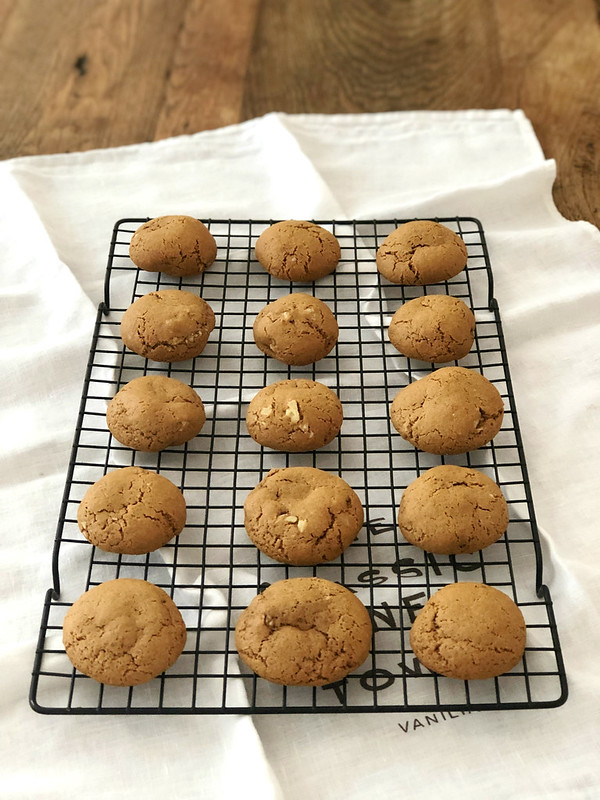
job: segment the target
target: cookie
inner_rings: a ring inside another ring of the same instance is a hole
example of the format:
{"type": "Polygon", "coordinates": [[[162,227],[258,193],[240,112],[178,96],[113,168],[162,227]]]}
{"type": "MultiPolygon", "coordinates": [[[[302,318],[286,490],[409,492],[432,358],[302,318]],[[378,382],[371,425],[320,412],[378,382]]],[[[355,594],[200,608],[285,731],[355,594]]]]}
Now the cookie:
{"type": "Polygon", "coordinates": [[[507,529],[509,518],[508,505],[498,485],[490,478],[476,469],[452,465],[440,465],[427,470],[404,490],[400,504],[398,516],[398,524],[405,539],[425,551],[438,554],[474,553],[496,542],[507,529]]]}
{"type": "Polygon", "coordinates": [[[336,559],[355,539],[364,521],[364,512],[358,496],[344,480],[336,475],[312,467],[290,467],[271,470],[249,494],[244,505],[246,530],[251,540],[263,553],[279,562],[299,566],[314,565],[336,559]]]}
{"type": "Polygon", "coordinates": [[[462,582],[445,586],[432,595],[415,619],[410,632],[410,643],[415,655],[426,668],[445,676],[462,680],[485,679],[500,675],[511,670],[522,658],[526,642],[526,627],[522,613],[515,603],[505,593],[484,584],[462,582]]]}
{"type": "Polygon", "coordinates": [[[288,220],[273,224],[260,235],[255,246],[256,257],[265,270],[275,277],[288,281],[312,282],[334,271],[341,256],[341,249],[338,241],[333,234],[319,225],[304,221],[288,220]]]}
{"type": "Polygon", "coordinates": [[[390,414],[392,423],[401,436],[420,450],[438,455],[462,453],[479,448],[493,439],[500,429],[504,411],[502,398],[494,385],[478,372],[461,367],[444,367],[410,384],[398,392],[391,406],[390,414]]]}
{"type": "Polygon", "coordinates": [[[325,357],[332,349],[337,341],[339,331],[337,322],[329,307],[318,298],[302,293],[294,293],[278,299],[264,307],[256,317],[253,327],[254,340],[259,349],[267,355],[286,364],[301,366],[313,363],[325,357]]]}
{"type": "Polygon", "coordinates": [[[109,430],[120,443],[135,450],[150,452],[157,452],[173,445],[181,445],[196,436],[202,428],[206,418],[202,400],[192,388],[178,380],[160,375],[149,375],[133,379],[119,390],[108,405],[106,418],[109,430]]]}
{"type": "Polygon", "coordinates": [[[469,352],[474,342],[475,320],[473,313],[463,301],[457,298],[442,294],[435,294],[412,299],[399,307],[393,316],[388,329],[389,340],[400,353],[408,357],[432,363],[444,363],[462,358],[469,352]]]}
{"type": "Polygon", "coordinates": [[[257,393],[249,404],[246,417],[247,428],[250,435],[257,443],[275,450],[287,452],[303,452],[316,450],[330,443],[339,433],[343,419],[342,403],[334,392],[322,383],[306,379],[283,380],[266,386],[257,393]]]}
{"type": "Polygon", "coordinates": [[[160,548],[180,533],[186,523],[186,503],[180,490],[166,477],[139,467],[132,466],[111,471],[90,487],[85,494],[78,508],[77,521],[81,532],[91,543],[104,551],[127,554],[144,554],[160,548]]]}
{"type": "Polygon", "coordinates": [[[277,684],[305,686],[319,686],[340,680],[360,666],[367,658],[371,644],[372,626],[368,612],[360,600],[346,588],[330,581],[318,578],[294,578],[275,582],[255,598],[240,616],[235,629],[236,647],[243,662],[260,677],[277,684]]]}
{"type": "Polygon", "coordinates": [[[467,250],[464,242],[456,233],[445,226],[429,220],[417,220],[405,223],[389,234],[377,250],[376,262],[379,272],[392,283],[407,285],[422,285],[436,283],[447,280],[458,274],[467,265],[467,250]]]}
{"type": "Polygon", "coordinates": [[[182,652],[186,639],[186,628],[181,614],[167,593],[155,585],[140,579],[119,578],[97,585],[83,594],[66,613],[63,625],[63,642],[67,655],[75,668],[84,674],[102,683],[117,686],[133,686],[149,681],[171,667],[182,652]]]}
{"type": "Polygon", "coordinates": [[[205,225],[196,218],[183,215],[168,215],[151,219],[136,230],[132,237],[129,250],[130,258],[136,266],[143,270],[151,272],[161,272],[178,277],[198,275],[214,262],[217,252],[215,239],[205,225]]]}
{"type": "Polygon", "coordinates": [[[121,338],[127,348],[141,356],[157,362],[177,362],[196,357],[204,350],[209,336],[215,325],[215,316],[213,310],[201,297],[183,290],[161,290],[146,294],[133,302],[124,313],[120,325],[121,338]]]}

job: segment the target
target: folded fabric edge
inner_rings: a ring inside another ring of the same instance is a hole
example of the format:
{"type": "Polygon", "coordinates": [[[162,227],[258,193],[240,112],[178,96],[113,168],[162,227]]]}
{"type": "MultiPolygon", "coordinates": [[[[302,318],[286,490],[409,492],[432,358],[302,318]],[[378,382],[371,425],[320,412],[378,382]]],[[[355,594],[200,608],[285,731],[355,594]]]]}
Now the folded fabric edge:
{"type": "Polygon", "coordinates": [[[291,114],[279,111],[273,111],[261,116],[223,127],[174,136],[154,141],[147,141],[107,148],[96,148],[84,151],[38,155],[20,156],[0,162],[4,166],[18,165],[23,166],[29,164],[38,167],[60,167],[81,165],[94,161],[117,162],[137,152],[146,154],[151,149],[160,152],[166,148],[184,150],[200,139],[208,141],[222,137],[247,136],[250,141],[255,128],[265,120],[276,118],[311,129],[327,125],[356,133],[360,126],[363,134],[365,128],[378,128],[401,124],[407,127],[423,124],[428,121],[432,123],[455,121],[457,123],[498,121],[517,122],[526,143],[543,159],[544,155],[531,123],[521,109],[468,109],[464,110],[418,110],[347,114],[291,114]]]}
{"type": "MultiPolygon", "coordinates": [[[[510,173],[501,179],[481,184],[464,185],[459,189],[420,196],[409,206],[403,202],[391,213],[386,199],[386,208],[380,208],[375,205],[363,210],[356,216],[356,220],[387,219],[395,218],[402,219],[463,216],[482,218],[486,215],[484,195],[491,193],[497,198],[507,188],[517,192],[519,197],[539,202],[538,211],[547,212],[547,219],[539,218],[532,228],[532,216],[526,215],[520,219],[522,225],[517,228],[503,225],[503,219],[496,206],[493,218],[488,213],[488,219],[484,221],[484,226],[490,230],[515,231],[551,227],[555,225],[577,225],[587,229],[595,235],[600,235],[598,228],[587,220],[570,220],[561,213],[554,202],[552,189],[556,176],[556,162],[552,159],[546,159],[539,165],[510,173]]],[[[507,209],[506,219],[515,220],[515,214],[511,204],[507,209]]]]}

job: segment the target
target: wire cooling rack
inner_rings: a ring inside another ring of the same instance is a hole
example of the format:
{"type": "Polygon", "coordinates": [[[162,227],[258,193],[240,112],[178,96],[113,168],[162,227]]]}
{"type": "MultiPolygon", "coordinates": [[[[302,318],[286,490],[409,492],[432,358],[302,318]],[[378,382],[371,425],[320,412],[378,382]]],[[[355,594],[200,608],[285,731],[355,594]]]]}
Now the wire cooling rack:
{"type": "Polygon", "coordinates": [[[254,241],[272,221],[208,221],[218,246],[218,259],[202,276],[180,279],[138,271],[127,256],[131,235],[144,219],[122,219],[114,227],[107,268],[104,301],[99,307],[53,553],[53,585],[46,593],[29,702],[37,712],[87,714],[140,713],[253,713],[415,711],[462,711],[554,707],[567,700],[566,678],[549,590],[542,582],[541,554],[489,258],[482,228],[478,220],[463,217],[437,220],[460,233],[468,248],[468,267],[448,283],[427,287],[394,286],[378,276],[373,256],[386,235],[405,220],[359,222],[317,221],[334,232],[341,244],[342,257],[336,272],[314,283],[292,285],[268,275],[254,258],[254,241]],[[500,390],[506,409],[501,431],[489,445],[461,456],[441,457],[420,452],[401,438],[391,426],[388,407],[399,389],[434,370],[434,366],[401,357],[387,340],[387,326],[396,308],[404,301],[428,292],[445,292],[463,299],[473,310],[477,321],[475,347],[459,364],[482,372],[500,390]],[[340,582],[358,595],[369,609],[374,624],[373,651],[362,667],[342,681],[320,688],[277,686],[255,676],[237,658],[233,632],[238,616],[257,593],[275,580],[312,574],[340,582]],[[184,652],[168,673],[135,688],[106,687],[74,671],[62,647],[62,622],[67,608],[87,589],[114,577],[142,577],[164,588],[178,604],[189,631],[184,652]],[[272,467],[315,466],[339,474],[359,493],[367,520],[357,539],[337,561],[312,568],[287,567],[261,554],[248,539],[243,526],[243,503],[248,493],[272,467]],[[435,675],[419,664],[409,646],[409,631],[416,614],[435,589],[457,580],[482,581],[509,594],[521,608],[528,628],[525,657],[510,673],[492,680],[464,682],[435,675]],[[395,525],[402,490],[425,470],[440,463],[462,464],[482,470],[498,483],[509,503],[510,520],[506,534],[496,543],[474,555],[430,556],[404,541],[395,525]],[[188,523],[177,540],[147,556],[119,556],[99,551],[82,537],[76,523],[77,506],[90,485],[112,469],[134,464],[161,472],[182,489],[188,505],[188,523]],[[108,432],[105,416],[107,402],[129,379],[151,373],[169,374],[193,386],[204,401],[208,419],[201,433],[188,444],[153,454],[135,452],[119,444],[108,432]],[[285,454],[262,448],[246,433],[246,404],[263,385],[289,377],[310,377],[335,389],[345,409],[341,434],[329,445],[313,453],[285,454]],[[217,323],[204,352],[196,359],[171,365],[150,362],[124,349],[118,332],[122,313],[134,299],[153,290],[172,287],[198,292],[215,310],[217,323]],[[332,308],[340,327],[339,343],[328,357],[309,367],[288,367],[264,356],[253,343],[252,323],[263,305],[293,290],[314,293],[332,308]]]}

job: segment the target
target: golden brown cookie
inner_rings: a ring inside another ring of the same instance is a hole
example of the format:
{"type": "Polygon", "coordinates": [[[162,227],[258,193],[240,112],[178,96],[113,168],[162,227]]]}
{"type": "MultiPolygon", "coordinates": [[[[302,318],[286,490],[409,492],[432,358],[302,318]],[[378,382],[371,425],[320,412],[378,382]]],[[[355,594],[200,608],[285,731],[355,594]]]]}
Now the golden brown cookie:
{"type": "Polygon", "coordinates": [[[475,469],[452,465],[440,465],[427,470],[404,490],[399,509],[398,524],[405,539],[425,551],[437,554],[473,553],[484,548],[497,541],[507,529],[509,518],[507,503],[498,485],[489,477],[475,469]]]}
{"type": "Polygon", "coordinates": [[[463,301],[457,298],[442,294],[435,294],[413,299],[400,306],[392,318],[388,331],[390,341],[399,352],[408,357],[434,363],[444,363],[462,358],[469,352],[474,342],[475,320],[473,313],[463,301]]]}
{"type": "Polygon", "coordinates": [[[392,283],[407,285],[422,285],[436,283],[447,280],[460,272],[467,265],[467,249],[462,239],[456,233],[445,226],[429,220],[417,220],[405,223],[389,234],[377,250],[376,261],[379,272],[392,283]]]}
{"type": "Polygon", "coordinates": [[[410,632],[410,643],[416,657],[429,669],[444,676],[465,680],[491,678],[510,671],[522,658],[526,642],[526,628],[523,615],[512,599],[502,592],[485,584],[461,582],[445,586],[432,595],[415,619],[410,632]]]}
{"type": "Polygon", "coordinates": [[[165,476],[134,466],[111,471],[90,487],[85,494],[78,508],[77,519],[81,532],[92,544],[105,551],[128,554],[141,554],[153,551],[163,546],[182,531],[186,521],[186,503],[180,490],[165,476]]]}
{"type": "Polygon", "coordinates": [[[121,337],[126,347],[141,356],[159,362],[176,362],[196,357],[203,351],[209,336],[215,325],[215,315],[210,306],[199,296],[183,290],[161,290],[146,294],[133,302],[124,313],[120,325],[121,337]]]}
{"type": "Polygon", "coordinates": [[[335,559],[354,541],[364,521],[364,512],[358,496],[344,480],[336,475],[312,467],[291,467],[271,470],[266,476],[248,495],[244,505],[246,530],[251,540],[263,553],[280,562],[297,566],[314,565],[335,559]]]}
{"type": "Polygon", "coordinates": [[[183,444],[196,436],[202,428],[206,418],[202,400],[192,388],[178,380],[160,375],[148,375],[134,379],[121,388],[109,403],[107,410],[107,422],[109,430],[118,441],[135,450],[150,452],[157,452],[171,446],[183,444]]]}
{"type": "Polygon", "coordinates": [[[283,363],[301,366],[313,363],[325,357],[332,349],[337,341],[339,331],[337,322],[329,307],[318,298],[302,293],[294,293],[278,299],[264,307],[256,317],[253,328],[255,342],[259,349],[267,355],[283,363]]]}
{"type": "Polygon", "coordinates": [[[340,680],[361,665],[368,656],[372,634],[372,626],[368,612],[360,600],[346,588],[330,581],[318,578],[294,578],[274,583],[256,597],[242,613],[236,625],[235,634],[236,647],[242,660],[259,676],[277,684],[307,686],[319,686],[340,680]]]}
{"type": "Polygon", "coordinates": [[[137,229],[132,237],[129,250],[130,258],[140,269],[151,272],[161,272],[177,277],[199,275],[216,259],[217,247],[214,238],[205,225],[196,218],[183,215],[166,215],[149,220],[137,229]]]}
{"type": "Polygon", "coordinates": [[[120,578],[97,585],[83,594],[68,610],[63,623],[63,643],[69,658],[76,669],[101,683],[118,686],[133,686],[149,681],[172,666],[182,652],[186,639],[186,628],[181,614],[172,600],[161,588],[144,580],[120,578]]]}
{"type": "Polygon", "coordinates": [[[401,436],[422,451],[435,454],[458,454],[479,448],[493,439],[500,429],[504,411],[502,398],[494,385],[478,372],[461,367],[445,367],[435,371],[423,378],[415,381],[399,391],[392,404],[390,413],[392,423],[401,436]]]}
{"type": "Polygon", "coordinates": [[[287,452],[303,452],[315,450],[328,444],[338,435],[343,421],[343,412],[341,402],[335,393],[322,383],[306,379],[283,380],[266,386],[257,393],[251,401],[247,410],[246,421],[249,434],[259,444],[277,450],[287,452]]]}
{"type": "Polygon", "coordinates": [[[306,221],[288,220],[273,224],[260,235],[255,245],[256,257],[266,271],[278,278],[289,281],[312,282],[334,271],[341,256],[341,249],[338,241],[332,233],[320,226],[306,221]]]}

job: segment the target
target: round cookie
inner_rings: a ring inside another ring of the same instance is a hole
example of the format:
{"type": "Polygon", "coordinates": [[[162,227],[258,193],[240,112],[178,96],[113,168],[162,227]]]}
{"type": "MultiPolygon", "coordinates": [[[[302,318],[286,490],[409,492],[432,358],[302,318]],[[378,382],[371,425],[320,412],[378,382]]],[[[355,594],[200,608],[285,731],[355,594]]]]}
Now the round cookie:
{"type": "Polygon", "coordinates": [[[368,611],[359,599],[346,588],[330,581],[318,578],[295,578],[276,582],[256,597],[242,613],[236,625],[235,640],[237,649],[242,661],[259,676],[276,684],[307,686],[319,686],[340,680],[361,665],[368,656],[372,634],[372,627],[368,611]]]}
{"type": "Polygon", "coordinates": [[[172,666],[182,652],[186,639],[186,628],[180,612],[170,597],[160,587],[140,579],[119,578],[97,585],[83,594],[66,613],[63,625],[63,643],[68,657],[77,670],[102,683],[117,686],[133,686],[149,681],[172,666]]]}
{"type": "Polygon", "coordinates": [[[290,467],[271,470],[248,495],[244,505],[246,530],[251,540],[263,553],[279,562],[299,566],[314,565],[335,559],[354,541],[364,521],[364,512],[358,496],[344,480],[336,475],[312,467],[290,467]]]}
{"type": "Polygon", "coordinates": [[[198,275],[214,262],[217,252],[215,239],[205,225],[196,218],[183,215],[167,215],[154,218],[145,223],[136,230],[132,237],[129,250],[130,257],[136,266],[143,270],[151,272],[161,272],[177,277],[198,275]]]}
{"type": "Polygon", "coordinates": [[[257,443],[275,450],[287,452],[302,452],[313,451],[326,445],[338,435],[343,421],[343,412],[341,402],[335,393],[322,383],[306,379],[283,380],[266,386],[257,393],[249,404],[246,417],[247,428],[250,435],[257,443]]]}
{"type": "Polygon", "coordinates": [[[301,366],[313,363],[325,357],[332,349],[337,341],[339,331],[337,322],[329,307],[318,298],[302,293],[294,293],[278,299],[265,306],[258,314],[253,325],[254,340],[259,349],[267,355],[286,364],[301,366]]]}
{"type": "Polygon", "coordinates": [[[391,406],[390,414],[392,423],[401,436],[422,451],[440,455],[462,453],[479,448],[493,439],[501,427],[504,411],[502,398],[494,385],[478,372],[461,367],[444,367],[410,384],[398,392],[391,406]]]}
{"type": "Polygon", "coordinates": [[[377,250],[376,262],[379,272],[392,283],[407,285],[422,285],[441,282],[449,279],[459,273],[467,265],[467,249],[462,239],[456,233],[445,226],[429,220],[417,220],[405,223],[389,234],[377,250]]]}
{"type": "Polygon", "coordinates": [[[509,519],[508,505],[498,485],[489,477],[475,469],[452,465],[440,465],[427,470],[404,490],[400,504],[398,516],[398,524],[405,539],[425,551],[437,554],[474,553],[496,542],[506,530],[509,519]]]}
{"type": "Polygon", "coordinates": [[[399,352],[408,357],[434,363],[443,363],[459,359],[467,355],[473,345],[475,329],[475,319],[473,313],[462,300],[448,295],[436,294],[412,299],[399,307],[393,316],[389,326],[388,333],[390,341],[399,352]]]}
{"type": "Polygon", "coordinates": [[[522,657],[526,642],[526,627],[522,613],[515,603],[505,593],[484,584],[462,582],[445,586],[432,595],[415,619],[410,632],[410,643],[416,657],[429,669],[444,676],[465,680],[491,678],[510,671],[522,657]]]}
{"type": "Polygon", "coordinates": [[[124,313],[120,325],[121,337],[126,347],[141,356],[159,362],[177,362],[196,357],[203,351],[209,336],[215,325],[215,315],[210,306],[200,297],[187,291],[174,289],[151,292],[135,300],[124,313]]]}
{"type": "Polygon", "coordinates": [[[144,554],[160,548],[181,532],[186,522],[186,503],[180,490],[165,476],[134,466],[111,471],[91,486],[85,494],[78,508],[77,519],[80,531],[91,543],[104,551],[127,554],[144,554]]]}
{"type": "Polygon", "coordinates": [[[312,282],[334,271],[341,256],[341,249],[338,241],[332,233],[318,225],[306,221],[288,220],[273,224],[260,235],[255,246],[256,257],[266,271],[275,277],[289,281],[312,282]]]}
{"type": "Polygon", "coordinates": [[[195,437],[203,427],[206,418],[202,400],[192,388],[178,380],[160,375],[148,375],[134,379],[121,388],[108,404],[106,417],[109,430],[119,442],[135,450],[150,452],[157,452],[173,445],[180,445],[195,437]]]}

